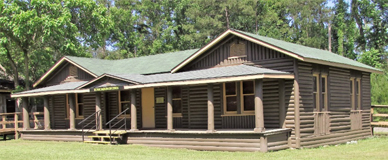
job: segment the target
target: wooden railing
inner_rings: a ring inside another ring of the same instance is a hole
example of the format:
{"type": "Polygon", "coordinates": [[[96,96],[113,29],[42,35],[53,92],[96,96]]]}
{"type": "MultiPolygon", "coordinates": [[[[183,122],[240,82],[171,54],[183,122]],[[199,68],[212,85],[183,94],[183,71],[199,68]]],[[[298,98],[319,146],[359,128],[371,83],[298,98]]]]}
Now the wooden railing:
{"type": "Polygon", "coordinates": [[[371,108],[371,122],[372,134],[373,132],[373,128],[376,127],[388,127],[388,105],[372,105],[371,108]],[[382,113],[381,109],[385,109],[387,113],[382,113]],[[380,108],[380,112],[378,111],[380,108]],[[376,114],[375,112],[376,110],[376,114]]]}
{"type": "Polygon", "coordinates": [[[19,128],[19,124],[23,122],[22,120],[19,120],[19,115],[21,115],[21,113],[20,112],[16,112],[14,113],[0,113],[1,120],[0,123],[1,127],[0,130],[0,134],[4,135],[9,134],[15,133],[15,139],[18,139],[19,135],[18,132],[19,128]]]}
{"type": "Polygon", "coordinates": [[[29,115],[31,115],[31,119],[30,121],[32,120],[34,125],[34,129],[43,129],[44,125],[44,112],[33,112],[29,115]]]}

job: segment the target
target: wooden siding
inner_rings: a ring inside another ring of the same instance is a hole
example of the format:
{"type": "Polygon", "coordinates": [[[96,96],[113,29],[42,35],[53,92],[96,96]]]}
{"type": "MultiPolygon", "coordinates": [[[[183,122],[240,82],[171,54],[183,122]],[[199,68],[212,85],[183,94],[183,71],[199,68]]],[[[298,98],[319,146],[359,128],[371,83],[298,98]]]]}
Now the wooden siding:
{"type": "Polygon", "coordinates": [[[189,89],[189,116],[190,114],[189,124],[190,128],[195,129],[207,129],[207,86],[205,85],[199,85],[197,86],[190,86],[189,89]]]}
{"type": "Polygon", "coordinates": [[[167,110],[166,112],[167,94],[166,90],[167,91],[165,87],[162,87],[158,88],[154,88],[154,90],[155,98],[162,97],[163,97],[164,101],[163,103],[155,103],[155,128],[167,128],[167,120],[166,116],[167,110]]]}
{"type": "Polygon", "coordinates": [[[54,118],[53,129],[68,129],[69,127],[69,121],[66,116],[66,95],[55,95],[54,97],[53,95],[53,100],[52,107],[54,112],[53,116],[54,118]]]}
{"type": "MultiPolygon", "coordinates": [[[[24,140],[29,140],[48,141],[74,141],[81,142],[82,140],[82,132],[80,131],[65,131],[67,130],[59,131],[45,131],[41,130],[39,131],[21,131],[21,138],[24,140]]],[[[85,134],[85,141],[92,140],[87,136],[93,135],[91,132],[85,134]]]]}
{"type": "Polygon", "coordinates": [[[364,73],[352,71],[352,70],[313,64],[298,61],[298,71],[300,91],[300,121],[301,143],[301,147],[314,147],[329,144],[337,144],[352,140],[358,139],[370,135],[370,124],[369,120],[370,112],[370,80],[369,73],[364,73]],[[317,70],[317,68],[323,72],[328,73],[328,111],[319,112],[315,112],[315,106],[313,106],[313,87],[312,72],[317,70]],[[361,77],[361,87],[362,107],[362,111],[351,111],[350,82],[350,76],[361,77]],[[362,129],[358,127],[359,122],[351,123],[351,119],[358,120],[362,119],[362,129]],[[327,71],[323,71],[327,68],[327,71]]]}
{"type": "MultiPolygon", "coordinates": [[[[107,97],[107,108],[109,116],[106,119],[107,123],[109,121],[119,114],[119,110],[118,93],[117,91],[113,92],[108,92],[106,93],[107,97]]],[[[141,92],[140,90],[136,90],[136,99],[137,117],[137,124],[138,128],[141,128],[142,126],[141,104],[141,92]]],[[[127,117],[127,129],[131,128],[130,127],[131,122],[130,117],[127,117]]],[[[117,119],[112,122],[112,124],[113,124],[121,120],[120,118],[117,119]]],[[[119,127],[124,124],[123,123],[123,122],[118,124],[114,127],[119,127]]],[[[110,126],[105,126],[108,127],[110,126]]]]}
{"type": "Polygon", "coordinates": [[[249,62],[252,62],[263,67],[277,70],[284,71],[293,72],[293,58],[281,53],[251,42],[240,38],[234,37],[210,50],[208,53],[205,53],[192,62],[185,66],[181,71],[193,70],[207,68],[232,65],[241,64],[249,62]],[[230,44],[236,42],[237,40],[241,43],[245,43],[247,56],[243,57],[230,57],[230,44]]]}
{"type": "MultiPolygon", "coordinates": [[[[70,70],[70,66],[75,66],[71,64],[66,63],[68,64],[66,64],[51,76],[50,76],[45,84],[45,86],[50,86],[59,84],[69,76],[70,70]]],[[[77,79],[84,80],[84,81],[88,81],[93,79],[95,78],[91,75],[82,70],[77,67],[77,79]]]]}

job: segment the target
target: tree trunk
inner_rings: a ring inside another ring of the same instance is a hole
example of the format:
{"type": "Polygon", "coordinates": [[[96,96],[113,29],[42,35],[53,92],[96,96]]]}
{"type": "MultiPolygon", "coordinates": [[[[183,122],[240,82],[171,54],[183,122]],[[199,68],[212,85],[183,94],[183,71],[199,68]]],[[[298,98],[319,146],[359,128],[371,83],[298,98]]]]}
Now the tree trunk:
{"type": "Polygon", "coordinates": [[[331,53],[331,46],[332,48],[331,43],[331,25],[332,24],[328,23],[328,49],[331,53]]]}
{"type": "Polygon", "coordinates": [[[24,82],[25,80],[25,90],[30,90],[29,74],[29,64],[28,53],[27,49],[23,49],[24,59],[25,77],[24,82]]]}
{"type": "Polygon", "coordinates": [[[7,57],[11,64],[11,66],[13,70],[13,77],[15,90],[17,87],[18,85],[19,87],[18,69],[18,68],[14,60],[12,59],[8,46],[5,45],[7,44],[3,44],[3,48],[5,48],[7,57]]]}
{"type": "Polygon", "coordinates": [[[230,27],[229,22],[228,11],[226,6],[225,9],[225,13],[227,25],[227,29],[231,28],[230,27]]]}

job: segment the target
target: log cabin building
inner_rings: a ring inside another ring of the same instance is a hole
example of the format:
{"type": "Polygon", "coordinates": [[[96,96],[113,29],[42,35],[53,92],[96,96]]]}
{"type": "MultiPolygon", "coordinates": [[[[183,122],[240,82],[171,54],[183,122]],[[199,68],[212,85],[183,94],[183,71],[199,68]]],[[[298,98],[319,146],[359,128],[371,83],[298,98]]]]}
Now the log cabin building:
{"type": "Polygon", "coordinates": [[[370,121],[371,92],[370,73],[382,73],[377,69],[327,51],[295,44],[236,30],[229,29],[200,49],[190,50],[119,60],[107,60],[66,56],[61,59],[34,84],[35,89],[11,95],[23,98],[23,112],[24,128],[21,132],[21,138],[29,140],[47,140],[80,141],[83,134],[92,135],[94,130],[104,131],[118,128],[123,131],[126,143],[161,147],[184,148],[203,150],[243,151],[260,151],[264,152],[292,148],[305,148],[342,143],[371,136],[370,121]],[[45,130],[30,130],[26,99],[29,97],[40,97],[44,99],[45,130]],[[95,128],[90,131],[81,130],[83,121],[91,117],[95,128]],[[128,125],[128,130],[119,127],[128,125]],[[117,122],[118,126],[108,126],[117,122]]]}

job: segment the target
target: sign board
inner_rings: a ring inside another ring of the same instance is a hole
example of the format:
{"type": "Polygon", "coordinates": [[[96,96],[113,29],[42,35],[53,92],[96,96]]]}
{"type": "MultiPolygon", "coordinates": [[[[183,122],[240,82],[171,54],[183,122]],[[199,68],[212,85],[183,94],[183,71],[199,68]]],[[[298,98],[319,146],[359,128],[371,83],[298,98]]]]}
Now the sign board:
{"type": "Polygon", "coordinates": [[[95,88],[90,89],[91,92],[97,92],[110,91],[121,90],[125,87],[121,86],[111,86],[109,87],[95,88]]]}
{"type": "Polygon", "coordinates": [[[164,103],[164,97],[157,97],[156,99],[156,103],[164,103]]]}

